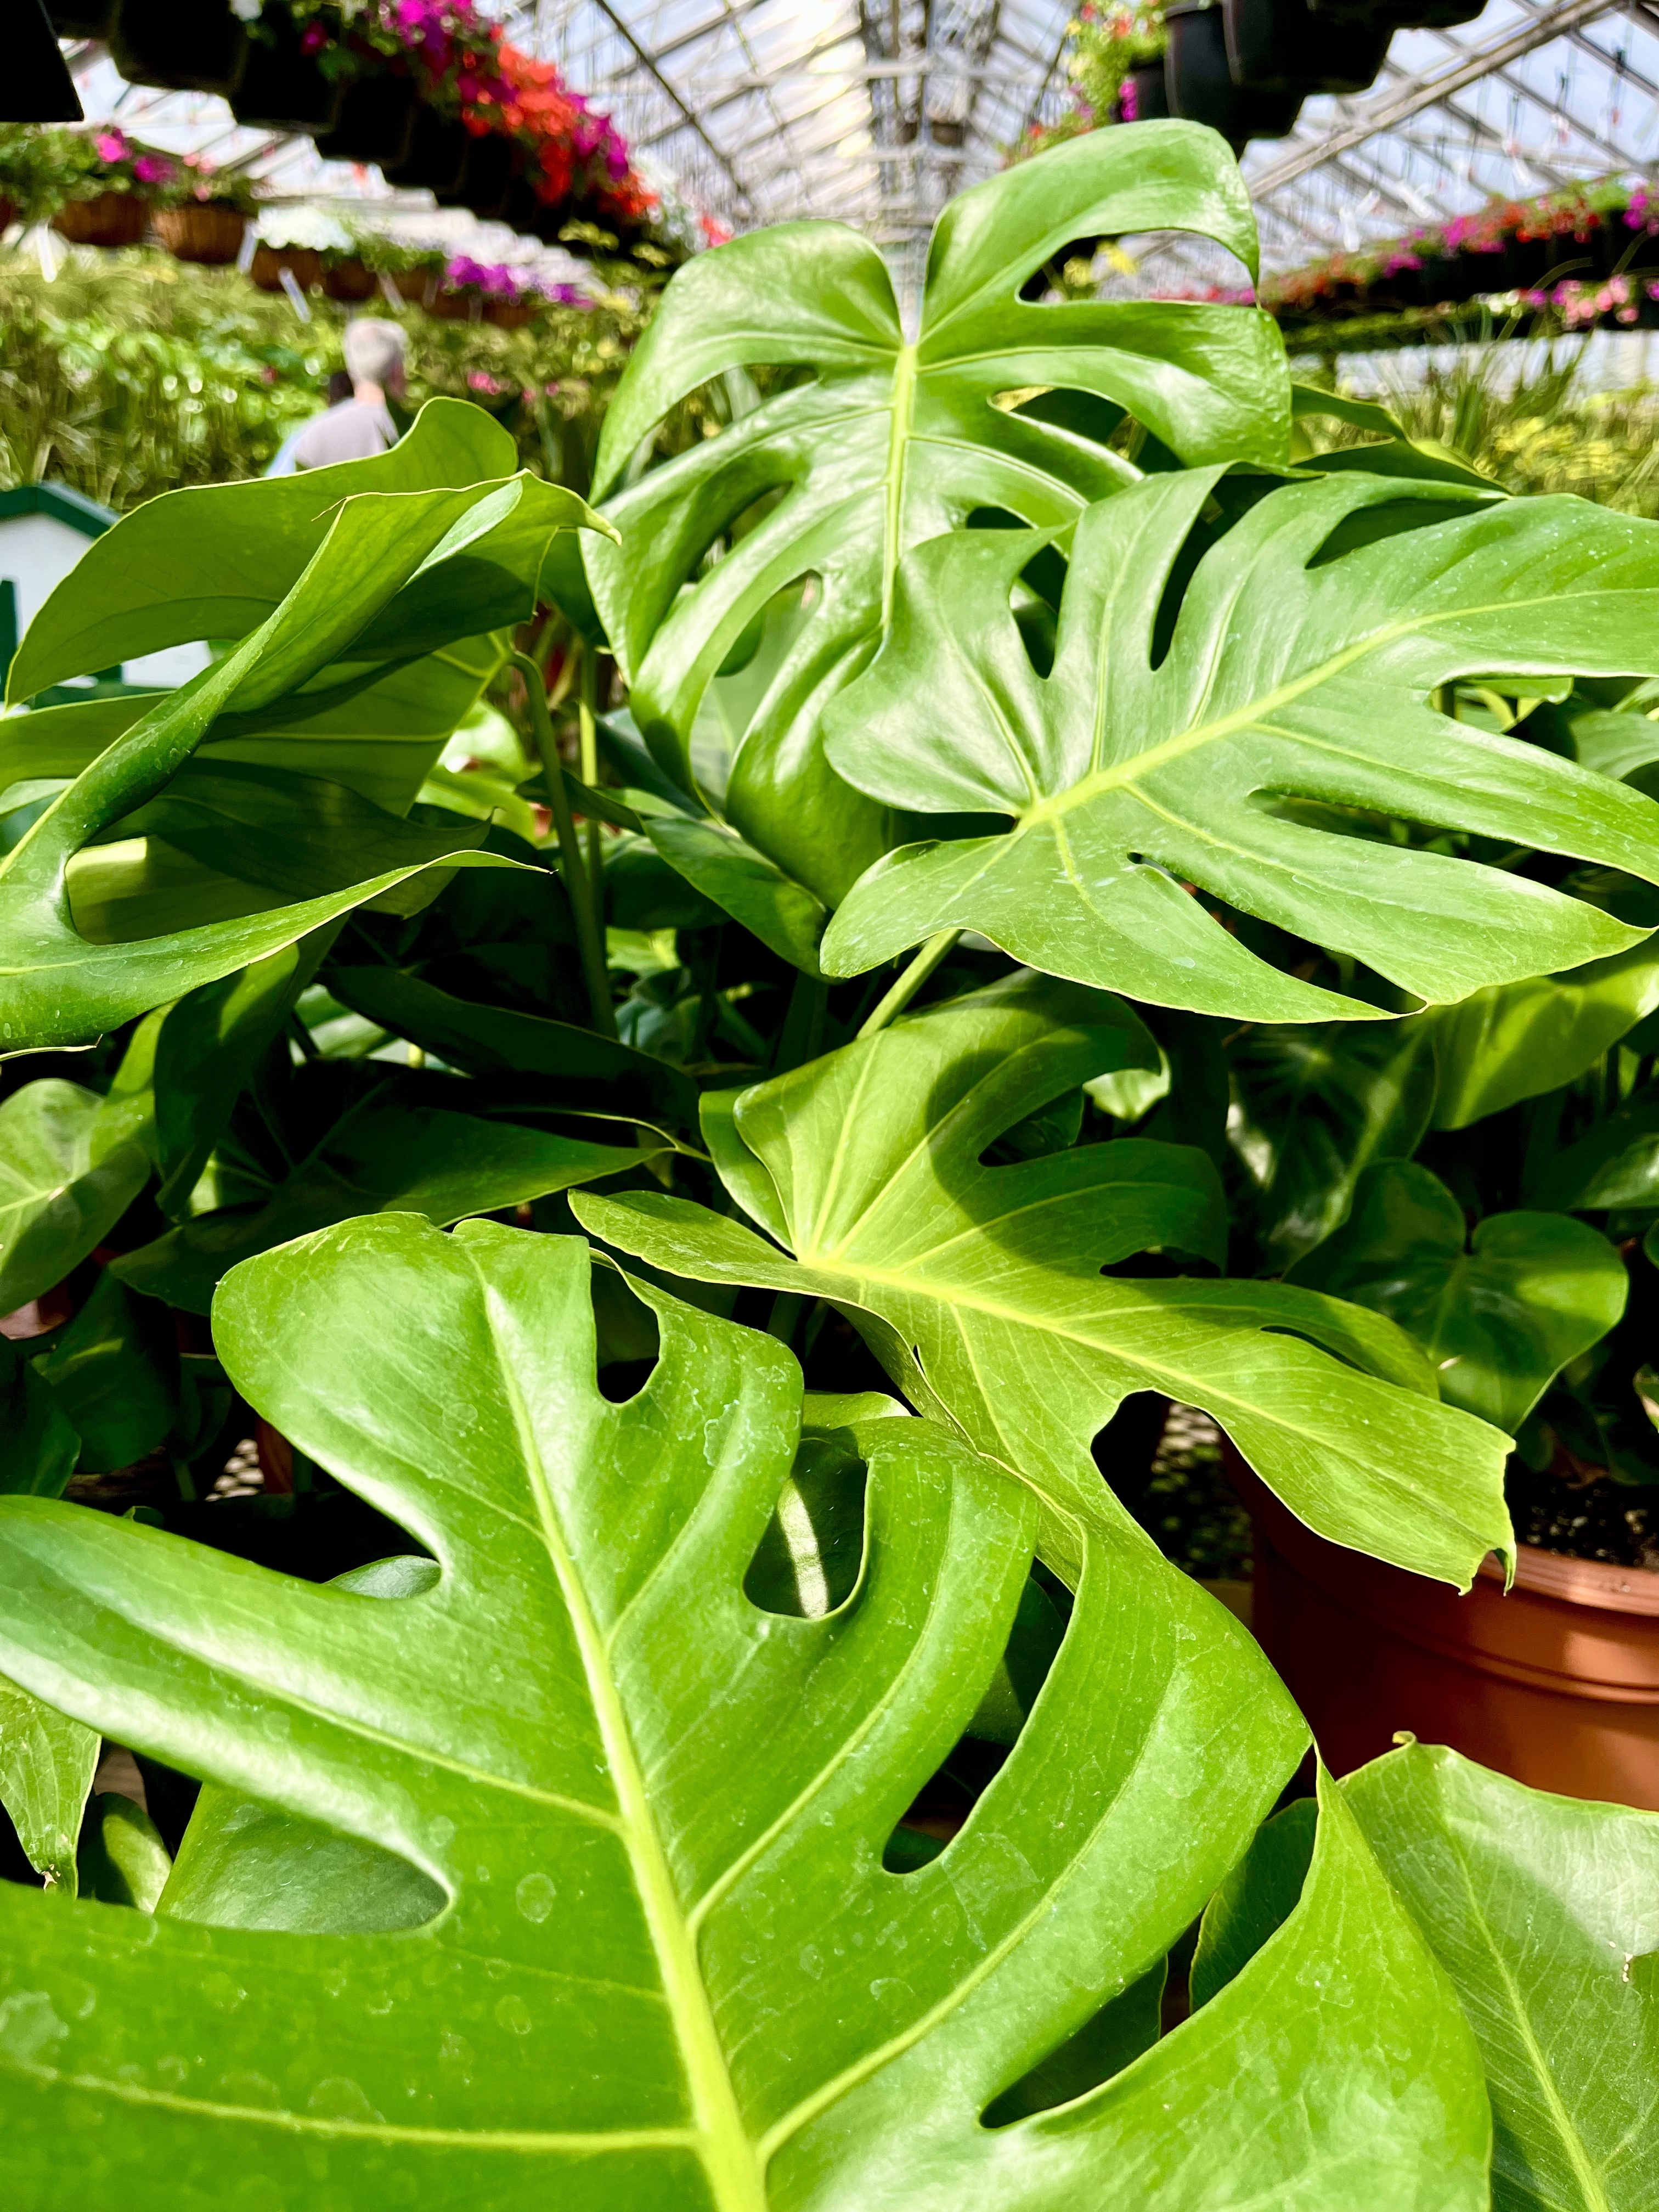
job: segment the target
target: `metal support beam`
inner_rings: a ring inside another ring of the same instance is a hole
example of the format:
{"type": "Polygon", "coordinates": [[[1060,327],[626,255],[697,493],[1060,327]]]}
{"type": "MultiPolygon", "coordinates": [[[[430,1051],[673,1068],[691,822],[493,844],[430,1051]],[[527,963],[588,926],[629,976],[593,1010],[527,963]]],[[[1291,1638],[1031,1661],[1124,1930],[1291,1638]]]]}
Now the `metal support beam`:
{"type": "Polygon", "coordinates": [[[1450,95],[1619,4],[1619,0],[1561,0],[1552,10],[1482,46],[1461,48],[1461,57],[1445,67],[1407,79],[1400,88],[1364,106],[1357,101],[1342,103],[1349,118],[1321,138],[1302,147],[1253,179],[1253,190],[1259,194],[1280,189],[1337,155],[1363,144],[1369,138],[1396,127],[1424,109],[1447,100],[1450,95]]]}

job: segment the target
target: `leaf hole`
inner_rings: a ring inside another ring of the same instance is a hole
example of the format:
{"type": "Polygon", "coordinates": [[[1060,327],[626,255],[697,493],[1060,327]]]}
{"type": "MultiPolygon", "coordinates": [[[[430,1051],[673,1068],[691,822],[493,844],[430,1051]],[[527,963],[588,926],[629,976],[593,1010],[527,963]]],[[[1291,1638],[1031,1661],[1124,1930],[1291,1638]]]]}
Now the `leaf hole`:
{"type": "Polygon", "coordinates": [[[634,1294],[623,1276],[611,1267],[595,1265],[590,1272],[596,1328],[596,1374],[599,1391],[611,1404],[626,1404],[646,1389],[659,1361],[660,1341],[656,1314],[634,1294]]]}
{"type": "Polygon", "coordinates": [[[867,1465],[853,1449],[846,1432],[809,1433],[804,1437],[793,1468],[744,1577],[744,1594],[759,1610],[784,1617],[822,1620],[846,1603],[858,1583],[865,1557],[867,1465]]]}
{"type": "Polygon", "coordinates": [[[944,1853],[1012,1754],[1061,1647],[1071,1615],[1071,1595],[1037,1562],[1023,1589],[1000,1661],[963,1734],[942,1765],[925,1784],[886,1841],[882,1861],[885,1871],[902,1875],[917,1872],[944,1853]]]}

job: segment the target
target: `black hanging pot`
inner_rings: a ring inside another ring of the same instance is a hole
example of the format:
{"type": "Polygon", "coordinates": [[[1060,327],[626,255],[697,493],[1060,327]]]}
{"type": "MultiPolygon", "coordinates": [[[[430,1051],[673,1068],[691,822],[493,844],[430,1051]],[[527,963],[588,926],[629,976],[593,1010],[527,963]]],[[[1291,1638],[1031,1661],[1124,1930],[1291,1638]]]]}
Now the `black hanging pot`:
{"type": "Polygon", "coordinates": [[[360,76],[346,84],[333,128],[316,135],[317,152],[325,159],[385,165],[398,163],[408,154],[417,106],[414,83],[409,76],[387,70],[360,76]]]}
{"type": "Polygon", "coordinates": [[[47,5],[46,12],[53,32],[60,39],[106,40],[110,34],[116,12],[116,0],[67,0],[67,4],[47,5]]]}
{"type": "Polygon", "coordinates": [[[463,205],[482,220],[499,219],[504,210],[514,174],[516,147],[508,137],[495,135],[470,138],[458,185],[454,189],[436,193],[440,205],[463,205]]]}
{"type": "Polygon", "coordinates": [[[460,123],[441,117],[434,110],[423,105],[416,107],[408,149],[402,160],[381,166],[385,181],[399,189],[425,188],[436,192],[453,192],[458,188],[472,141],[460,123]]]}
{"type": "Polygon", "coordinates": [[[240,69],[248,39],[226,0],[119,0],[110,31],[110,52],[118,73],[129,82],[172,89],[192,89],[228,95],[240,69]]]}
{"type": "Polygon", "coordinates": [[[1462,304],[1474,295],[1473,275],[1464,257],[1459,255],[1424,257],[1417,275],[1418,305],[1430,308],[1447,304],[1462,304]]]}
{"type": "Polygon", "coordinates": [[[1352,94],[1370,86],[1382,66],[1389,40],[1389,29],[1369,21],[1337,19],[1303,0],[1222,0],[1230,72],[1236,85],[1253,90],[1352,94]]]}
{"type": "MultiPolygon", "coordinates": [[[[302,50],[302,33],[283,0],[268,1],[256,29],[247,39],[241,73],[231,93],[230,106],[239,123],[254,127],[307,133],[330,129],[341,106],[343,88],[338,81],[325,75],[316,58],[302,50]]],[[[337,22],[323,19],[324,27],[337,30],[337,22]]]]}
{"type": "Polygon", "coordinates": [[[1120,94],[1119,119],[1124,121],[1146,121],[1169,118],[1170,112],[1166,89],[1164,62],[1161,57],[1158,61],[1130,70],[1125,80],[1125,94],[1133,89],[1132,100],[1120,94]]]}
{"type": "Polygon", "coordinates": [[[1414,28],[1445,29],[1475,21],[1483,12],[1486,0],[1320,0],[1320,10],[1334,19],[1370,23],[1391,34],[1397,30],[1414,28]]]}
{"type": "Polygon", "coordinates": [[[1166,92],[1170,115],[1211,125],[1240,152],[1250,137],[1283,137],[1292,128],[1302,100],[1300,93],[1248,91],[1234,83],[1229,65],[1224,12],[1219,0],[1171,0],[1164,13],[1169,41],[1164,58],[1166,92]]]}

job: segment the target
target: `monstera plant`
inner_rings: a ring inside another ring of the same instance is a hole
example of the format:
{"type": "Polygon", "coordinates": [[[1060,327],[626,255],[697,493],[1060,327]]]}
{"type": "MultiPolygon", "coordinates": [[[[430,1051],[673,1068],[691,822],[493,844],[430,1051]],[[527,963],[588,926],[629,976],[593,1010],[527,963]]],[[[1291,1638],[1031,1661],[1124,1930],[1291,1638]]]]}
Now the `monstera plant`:
{"type": "Polygon", "coordinates": [[[1516,1487],[1562,1462],[1628,1486],[1659,1472],[1645,1328],[1659,1239],[1659,526],[1567,501],[1517,501],[1358,404],[1291,390],[1274,327],[1252,308],[1021,296],[1076,238],[1185,228],[1255,264],[1249,199],[1219,139],[1175,122],[1092,133],[961,196],[939,222],[913,313],[873,246],[835,224],[756,233],[681,270],[617,393],[589,504],[526,474],[487,416],[438,401],[387,454],[310,475],[165,495],[97,540],[21,641],[0,728],[0,1389],[1,2178],[15,2204],[604,2206],[652,2212],[1060,2212],[1060,2207],[1632,2208],[1651,2201],[1659,1820],[1549,1797],[1416,1743],[1338,1780],[1246,1630],[1148,1535],[1139,1483],[1169,1405],[1200,1411],[1313,1530],[1455,1589],[1516,1553],[1516,1487]],[[688,393],[718,384],[727,428],[667,458],[657,432],[688,393]],[[109,683],[125,660],[193,645],[200,671],[173,690],[109,683]],[[546,611],[615,669],[577,707],[546,611]],[[1293,461],[1291,429],[1334,409],[1371,442],[1293,461]]]}

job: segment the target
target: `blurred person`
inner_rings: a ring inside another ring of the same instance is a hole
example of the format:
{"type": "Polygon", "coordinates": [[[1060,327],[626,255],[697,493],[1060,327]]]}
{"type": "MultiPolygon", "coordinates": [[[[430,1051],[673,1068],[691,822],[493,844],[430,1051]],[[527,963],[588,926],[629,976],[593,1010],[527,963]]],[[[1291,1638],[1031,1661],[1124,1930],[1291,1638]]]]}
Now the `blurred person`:
{"type": "Polygon", "coordinates": [[[336,380],[331,377],[329,391],[332,405],[286,439],[265,474],[273,476],[374,456],[396,442],[398,434],[386,404],[387,394],[401,398],[405,389],[405,335],[399,325],[386,320],[359,318],[348,325],[343,339],[346,395],[336,400],[336,380]]]}

